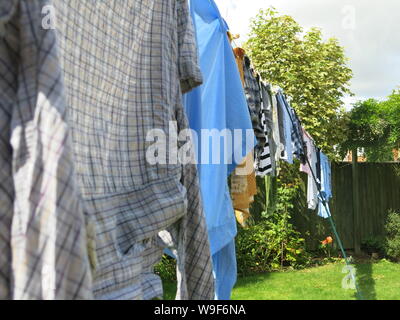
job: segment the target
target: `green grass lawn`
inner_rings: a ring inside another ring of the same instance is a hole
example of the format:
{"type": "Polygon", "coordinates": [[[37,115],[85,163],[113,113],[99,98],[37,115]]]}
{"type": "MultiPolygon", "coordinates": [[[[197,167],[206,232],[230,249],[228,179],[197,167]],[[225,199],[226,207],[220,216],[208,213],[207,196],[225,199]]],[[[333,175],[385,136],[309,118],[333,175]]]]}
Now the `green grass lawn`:
{"type": "MultiPolygon", "coordinates": [[[[357,298],[354,290],[342,288],[342,279],[347,275],[341,271],[345,265],[343,262],[296,271],[275,272],[239,278],[232,294],[232,300],[356,300],[357,298]]],[[[358,284],[364,299],[371,300],[400,300],[400,264],[391,263],[385,260],[374,263],[359,263],[355,265],[358,284]]],[[[174,283],[164,283],[165,300],[173,299],[175,294],[176,286],[174,283]]]]}

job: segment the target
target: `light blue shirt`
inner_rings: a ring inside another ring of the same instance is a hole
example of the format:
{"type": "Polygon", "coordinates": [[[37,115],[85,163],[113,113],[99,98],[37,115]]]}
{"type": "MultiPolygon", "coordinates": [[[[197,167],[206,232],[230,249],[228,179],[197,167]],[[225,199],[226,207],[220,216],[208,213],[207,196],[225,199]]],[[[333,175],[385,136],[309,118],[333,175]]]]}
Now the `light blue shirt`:
{"type": "Polygon", "coordinates": [[[228,146],[222,141],[219,149],[211,144],[209,148],[209,164],[199,163],[198,167],[199,171],[201,189],[208,230],[216,284],[216,298],[225,300],[230,298],[231,291],[236,281],[236,259],[234,241],[237,232],[236,221],[228,186],[227,178],[234,169],[255,146],[255,138],[245,96],[236,62],[227,34],[228,26],[222,18],[216,5],[213,0],[190,0],[190,8],[196,32],[199,51],[201,69],[204,81],[202,85],[184,96],[184,103],[191,128],[195,130],[198,136],[197,157],[201,162],[205,151],[198,148],[205,142],[201,135],[202,129],[229,129],[234,137],[234,129],[241,129],[242,142],[234,144],[233,148],[227,154],[230,163],[224,163],[224,149],[228,146]],[[221,164],[211,164],[211,156],[220,153],[221,164]],[[250,143],[246,143],[246,129],[252,133],[250,143]],[[234,152],[241,153],[241,157],[234,157],[234,152]]]}
{"type": "Polygon", "coordinates": [[[321,193],[326,201],[326,208],[323,203],[322,199],[319,199],[318,211],[318,215],[324,218],[329,218],[331,215],[329,207],[329,201],[332,196],[331,183],[331,168],[330,163],[328,157],[324,153],[320,152],[320,156],[321,178],[321,193]]]}

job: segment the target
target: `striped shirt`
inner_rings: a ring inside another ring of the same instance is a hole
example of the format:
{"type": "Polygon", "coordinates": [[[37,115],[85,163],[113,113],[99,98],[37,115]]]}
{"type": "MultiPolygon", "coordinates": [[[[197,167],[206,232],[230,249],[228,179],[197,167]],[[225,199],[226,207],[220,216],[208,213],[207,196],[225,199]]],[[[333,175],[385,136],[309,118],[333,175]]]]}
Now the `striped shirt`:
{"type": "Polygon", "coordinates": [[[270,95],[268,91],[268,87],[261,83],[261,87],[262,105],[260,117],[261,117],[261,124],[265,134],[266,139],[266,143],[261,153],[258,158],[256,163],[257,175],[262,176],[269,175],[273,173],[276,169],[275,158],[271,155],[275,154],[276,147],[272,136],[272,103],[270,95]]]}
{"type": "Polygon", "coordinates": [[[267,142],[264,130],[261,123],[261,93],[258,81],[257,80],[251,67],[250,60],[246,55],[244,58],[244,89],[246,96],[247,101],[252,123],[254,132],[257,140],[257,144],[255,148],[255,154],[257,158],[262,152],[267,142]]]}

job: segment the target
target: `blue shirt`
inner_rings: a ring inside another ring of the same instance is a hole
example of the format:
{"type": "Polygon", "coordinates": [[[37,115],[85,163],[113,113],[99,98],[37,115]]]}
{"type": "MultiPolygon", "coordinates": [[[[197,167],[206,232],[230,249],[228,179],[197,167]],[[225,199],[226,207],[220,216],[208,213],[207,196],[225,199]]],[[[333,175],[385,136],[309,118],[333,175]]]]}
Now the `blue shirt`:
{"type": "Polygon", "coordinates": [[[236,280],[236,260],[234,246],[234,239],[237,233],[235,217],[227,181],[228,176],[234,169],[254,147],[255,139],[247,104],[239,73],[231,45],[227,36],[228,26],[222,18],[216,5],[213,0],[190,0],[190,8],[197,36],[201,70],[203,75],[203,85],[184,95],[184,103],[191,128],[196,131],[198,137],[197,150],[198,165],[201,189],[214,267],[214,273],[216,280],[216,298],[221,299],[229,299],[231,290],[236,280]],[[226,129],[234,136],[234,130],[240,129],[240,139],[235,139],[232,149],[227,148],[227,144],[222,140],[219,148],[211,144],[206,150],[198,148],[204,144],[206,138],[201,135],[204,129],[216,129],[220,131],[226,129]],[[219,154],[222,163],[213,164],[211,157],[219,154]],[[227,154],[228,163],[224,163],[224,149],[230,150],[227,154]],[[246,131],[251,133],[246,145],[246,131]],[[210,160],[208,164],[201,162],[202,158],[210,160]],[[209,158],[204,155],[205,151],[209,151],[209,158]],[[234,153],[242,155],[234,157],[234,153]],[[224,265],[225,271],[220,267],[224,265]]]}
{"type": "Polygon", "coordinates": [[[328,218],[330,216],[329,201],[332,196],[331,183],[331,168],[330,163],[328,157],[324,153],[320,152],[320,156],[321,178],[321,194],[324,198],[326,202],[326,208],[321,198],[320,200],[319,198],[318,215],[324,218],[328,218]]]}

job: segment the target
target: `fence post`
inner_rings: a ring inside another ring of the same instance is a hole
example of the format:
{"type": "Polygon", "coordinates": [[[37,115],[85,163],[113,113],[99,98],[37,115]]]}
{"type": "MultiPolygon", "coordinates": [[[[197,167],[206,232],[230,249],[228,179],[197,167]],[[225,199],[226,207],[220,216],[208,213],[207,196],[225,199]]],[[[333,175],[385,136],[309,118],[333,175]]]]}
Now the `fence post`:
{"type": "Polygon", "coordinates": [[[359,181],[358,159],[357,148],[352,150],[352,178],[353,210],[353,232],[354,250],[356,255],[361,254],[361,232],[359,203],[359,181]]]}

